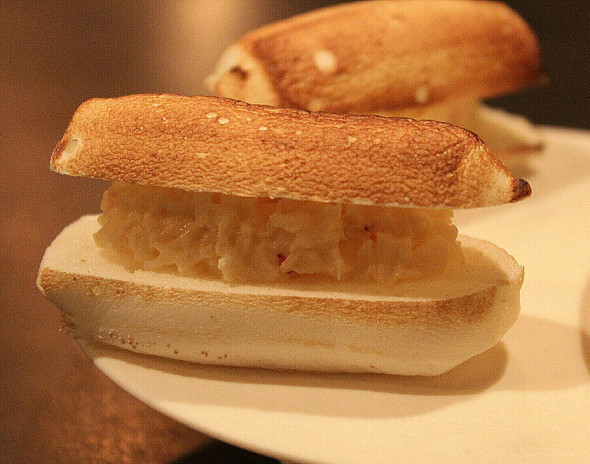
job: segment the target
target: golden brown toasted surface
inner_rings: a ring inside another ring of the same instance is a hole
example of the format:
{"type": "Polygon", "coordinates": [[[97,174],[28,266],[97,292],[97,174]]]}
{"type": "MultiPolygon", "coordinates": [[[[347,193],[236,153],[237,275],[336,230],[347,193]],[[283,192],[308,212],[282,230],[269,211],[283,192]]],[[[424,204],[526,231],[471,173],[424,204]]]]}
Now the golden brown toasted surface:
{"type": "Polygon", "coordinates": [[[93,99],[83,103],[75,113],[65,134],[55,149],[51,161],[52,169],[65,174],[179,188],[192,191],[209,191],[245,196],[281,197],[326,202],[459,208],[495,205],[518,200],[531,194],[527,182],[513,177],[475,134],[446,123],[374,116],[340,115],[254,105],[215,97],[185,97],[174,95],[132,95],[113,99],[93,99]]]}
{"type": "Polygon", "coordinates": [[[265,26],[243,36],[228,49],[208,83],[217,95],[258,103],[335,112],[375,112],[435,103],[454,97],[471,97],[482,98],[498,95],[542,82],[542,62],[540,48],[534,33],[518,14],[500,2],[476,1],[395,1],[358,2],[322,9],[265,26]]]}

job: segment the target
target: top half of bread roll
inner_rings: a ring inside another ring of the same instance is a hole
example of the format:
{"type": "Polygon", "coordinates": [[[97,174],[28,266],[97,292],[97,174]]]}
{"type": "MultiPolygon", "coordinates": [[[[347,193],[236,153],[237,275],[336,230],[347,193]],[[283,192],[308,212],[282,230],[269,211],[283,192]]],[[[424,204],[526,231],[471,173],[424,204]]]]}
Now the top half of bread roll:
{"type": "Polygon", "coordinates": [[[241,196],[277,198],[366,205],[465,208],[495,205],[516,201],[531,194],[528,183],[513,176],[474,133],[446,123],[365,115],[343,115],[257,105],[216,97],[165,95],[133,95],[112,99],[91,99],[81,105],[75,113],[63,137],[54,150],[50,166],[60,173],[140,184],[176,188],[197,192],[216,192],[241,196]]]}
{"type": "Polygon", "coordinates": [[[315,111],[363,113],[376,113],[419,106],[429,106],[451,99],[481,99],[511,92],[543,82],[541,52],[535,34],[516,12],[500,2],[441,0],[437,1],[403,0],[365,1],[325,8],[268,25],[245,35],[228,48],[208,82],[211,89],[218,95],[255,103],[293,107],[315,111]]]}

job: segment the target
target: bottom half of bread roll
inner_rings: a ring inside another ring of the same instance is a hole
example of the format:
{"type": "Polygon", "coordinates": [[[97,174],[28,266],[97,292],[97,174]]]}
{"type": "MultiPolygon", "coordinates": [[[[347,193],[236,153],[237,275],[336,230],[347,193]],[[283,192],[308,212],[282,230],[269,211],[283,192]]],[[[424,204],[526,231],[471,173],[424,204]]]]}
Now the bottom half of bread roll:
{"type": "Polygon", "coordinates": [[[520,289],[523,279],[523,268],[502,249],[486,241],[460,236],[465,261],[437,275],[392,285],[342,282],[304,278],[275,284],[232,284],[221,280],[179,276],[171,273],[142,270],[130,271],[120,264],[110,261],[96,245],[92,236],[99,227],[95,216],[86,216],[64,229],[47,250],[40,268],[37,284],[43,293],[62,310],[65,326],[76,338],[110,344],[133,351],[193,362],[238,366],[330,372],[369,372],[408,375],[437,375],[494,346],[514,323],[520,310],[520,289]]]}

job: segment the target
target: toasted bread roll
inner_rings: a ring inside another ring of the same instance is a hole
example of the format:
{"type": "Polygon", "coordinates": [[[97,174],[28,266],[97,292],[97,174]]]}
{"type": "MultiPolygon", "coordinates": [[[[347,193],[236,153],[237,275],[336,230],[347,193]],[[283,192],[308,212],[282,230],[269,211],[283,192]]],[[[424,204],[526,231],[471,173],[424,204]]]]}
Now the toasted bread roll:
{"type": "Polygon", "coordinates": [[[114,345],[129,350],[195,362],[225,365],[335,372],[373,372],[408,375],[438,375],[496,344],[517,318],[519,310],[519,292],[523,277],[523,268],[501,249],[485,241],[462,237],[465,264],[428,279],[403,283],[395,286],[361,285],[309,280],[305,284],[298,280],[278,285],[259,284],[233,285],[217,280],[185,277],[145,270],[130,271],[105,257],[92,238],[99,227],[95,216],[87,216],[66,228],[46,251],[39,273],[38,285],[42,292],[63,311],[64,325],[77,338],[114,345]]]}
{"type": "Polygon", "coordinates": [[[529,184],[512,176],[476,135],[448,124],[427,121],[355,115],[336,115],[254,105],[213,97],[184,97],[173,95],[136,95],[112,99],[92,99],[80,106],[52,156],[51,168],[65,174],[184,189],[247,196],[373,205],[467,208],[494,205],[520,200],[530,194],[529,184]]]}
{"type": "Polygon", "coordinates": [[[535,36],[526,23],[511,9],[499,2],[475,1],[408,1],[396,0],[357,2],[318,10],[263,27],[243,36],[226,51],[209,83],[217,94],[250,102],[333,112],[377,112],[431,104],[458,97],[485,98],[539,83],[541,79],[540,50],[535,36]]]}
{"type": "Polygon", "coordinates": [[[517,130],[524,133],[508,147],[506,142],[495,145],[495,139],[515,138],[509,124],[497,124],[489,118],[487,109],[474,106],[480,99],[501,95],[544,82],[540,48],[535,34],[518,14],[502,3],[483,1],[357,1],[318,10],[262,27],[243,36],[226,50],[206,84],[216,95],[256,103],[342,113],[367,113],[407,116],[418,119],[436,119],[473,130],[499,135],[483,139],[502,155],[538,151],[543,143],[532,126],[527,127],[515,120],[517,130]]]}

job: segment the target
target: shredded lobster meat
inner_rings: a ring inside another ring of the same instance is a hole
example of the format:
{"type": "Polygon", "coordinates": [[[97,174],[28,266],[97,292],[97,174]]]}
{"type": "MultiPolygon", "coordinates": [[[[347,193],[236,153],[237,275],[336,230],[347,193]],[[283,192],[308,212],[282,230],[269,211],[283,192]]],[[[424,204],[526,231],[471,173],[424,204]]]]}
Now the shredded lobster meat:
{"type": "Polygon", "coordinates": [[[320,275],[337,280],[393,282],[442,271],[450,261],[461,260],[460,244],[457,240],[457,229],[452,223],[452,211],[445,209],[405,208],[323,203],[285,199],[251,198],[211,193],[194,193],[172,188],[133,185],[117,181],[105,192],[101,206],[103,211],[99,218],[101,229],[94,235],[98,245],[112,252],[130,268],[168,271],[188,275],[211,275],[230,281],[278,281],[295,278],[299,275],[320,275]]]}

